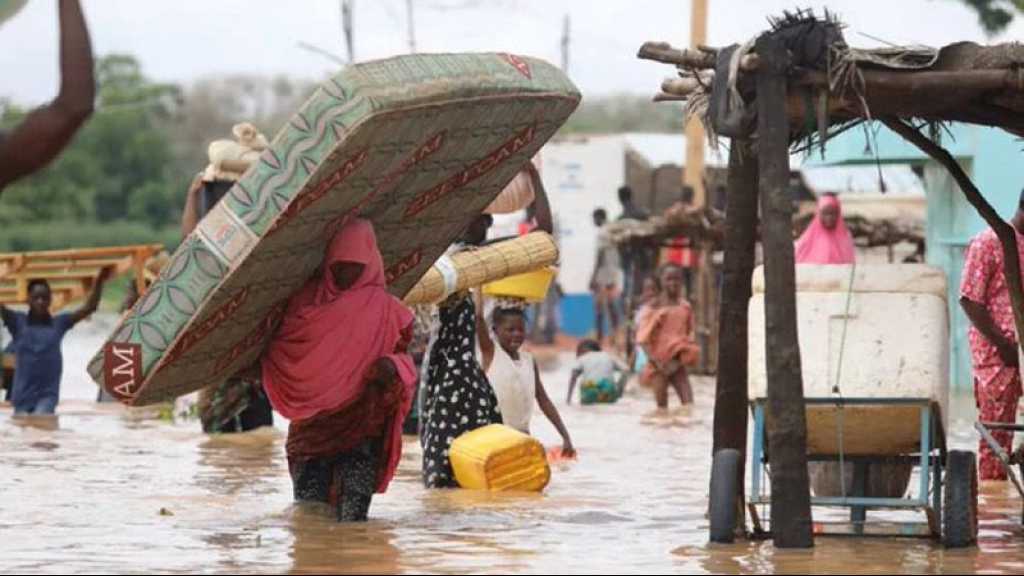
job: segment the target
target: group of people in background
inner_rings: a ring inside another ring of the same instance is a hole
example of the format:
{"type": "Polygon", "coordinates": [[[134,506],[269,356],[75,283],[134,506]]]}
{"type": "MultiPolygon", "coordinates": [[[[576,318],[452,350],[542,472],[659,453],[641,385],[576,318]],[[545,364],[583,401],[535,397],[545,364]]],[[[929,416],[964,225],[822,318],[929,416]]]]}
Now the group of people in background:
{"type": "MultiPolygon", "coordinates": [[[[200,393],[199,410],[204,431],[214,433],[238,432],[273,424],[273,410],[290,420],[286,449],[295,500],[328,503],[342,521],[366,520],[373,495],[386,491],[401,458],[403,422],[419,392],[419,436],[423,448],[422,481],[427,488],[456,487],[449,457],[450,445],[461,433],[499,422],[529,435],[535,405],[561,435],[563,455],[572,456],[576,447],[542,380],[536,359],[522,347],[527,336],[527,313],[522,305],[498,301],[486,305],[481,294],[456,293],[436,308],[427,338],[417,333],[414,315],[387,290],[383,264],[372,223],[353,218],[331,240],[320,271],[290,299],[283,320],[258,364],[200,393]]],[[[671,258],[657,269],[649,251],[616,247],[606,228],[608,213],[600,208],[592,214],[598,233],[590,288],[594,298],[596,337],[578,343],[566,403],[571,403],[578,386],[581,405],[612,401],[621,396],[631,373],[640,372],[639,382],[653,389],[657,406],[667,408],[671,389],[683,405],[695,401],[689,375],[701,355],[683,267],[671,258]],[[626,363],[617,358],[615,338],[624,318],[637,338],[626,363]]],[[[993,231],[985,231],[971,242],[961,286],[961,303],[970,320],[976,396],[982,420],[1014,422],[1021,391],[1017,341],[1002,264],[1002,250],[993,231]]],[[[95,92],[91,46],[78,1],[59,2],[61,83],[57,99],[31,113],[11,131],[0,135],[0,189],[50,163],[91,114],[95,92]]],[[[17,368],[10,396],[16,415],[53,414],[58,403],[62,368],[61,343],[67,331],[96,310],[110,270],[101,271],[84,306],[73,313],[51,314],[51,288],[44,280],[30,283],[28,312],[16,312],[0,306],[0,317],[13,338],[7,349],[15,355],[17,368]]],[[[855,257],[854,242],[844,222],[837,196],[824,195],[811,224],[795,243],[797,264],[853,264],[855,257]]],[[[181,227],[186,236],[235,182],[230,175],[206,172],[197,176],[189,190],[181,227]]],[[[538,191],[526,228],[553,232],[551,209],[535,166],[530,162],[522,171],[538,191]]],[[[491,217],[482,214],[452,250],[468,250],[485,243],[491,217]]],[[[628,186],[618,190],[622,219],[647,220],[648,214],[636,205],[628,186]]],[[[982,479],[1005,479],[1005,473],[985,443],[980,444],[982,479]]],[[[257,153],[267,143],[251,126],[241,125],[236,136],[257,153]]],[[[1024,255],[1024,192],[1012,223],[1017,232],[1018,249],[1024,255]]],[[[996,432],[1007,451],[1012,447],[1012,434],[996,432]]]]}
{"type": "MultiPolygon", "coordinates": [[[[654,390],[658,408],[667,408],[669,388],[674,390],[683,405],[693,403],[693,394],[688,372],[700,361],[700,347],[696,339],[696,325],[692,309],[684,289],[684,269],[675,258],[663,257],[660,267],[654,267],[655,259],[649,247],[627,244],[621,247],[615,245],[607,228],[608,218],[606,210],[599,208],[592,214],[597,233],[595,261],[590,286],[594,301],[596,340],[582,342],[578,354],[580,362],[573,374],[570,394],[578,378],[582,378],[581,399],[621,395],[625,379],[611,380],[609,362],[595,358],[605,340],[605,318],[608,322],[610,348],[624,349],[630,371],[639,371],[641,384],[654,390]],[[620,308],[626,318],[626,346],[618,347],[620,308]],[[587,377],[601,366],[601,377],[587,377]]],[[[632,189],[625,185],[617,191],[622,210],[619,220],[647,220],[650,216],[634,202],[632,189]]]]}

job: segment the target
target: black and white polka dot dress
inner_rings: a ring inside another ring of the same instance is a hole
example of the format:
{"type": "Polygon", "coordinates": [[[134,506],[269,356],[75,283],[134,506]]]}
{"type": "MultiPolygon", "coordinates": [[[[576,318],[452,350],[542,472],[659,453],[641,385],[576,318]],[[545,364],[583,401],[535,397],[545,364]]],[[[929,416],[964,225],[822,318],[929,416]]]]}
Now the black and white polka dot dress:
{"type": "Polygon", "coordinates": [[[423,448],[423,477],[425,486],[429,488],[457,487],[448,457],[450,443],[462,433],[490,424],[502,422],[496,397],[476,357],[476,318],[472,298],[466,297],[455,303],[439,309],[440,325],[436,339],[430,350],[426,378],[426,391],[423,407],[421,441],[423,448]]]}

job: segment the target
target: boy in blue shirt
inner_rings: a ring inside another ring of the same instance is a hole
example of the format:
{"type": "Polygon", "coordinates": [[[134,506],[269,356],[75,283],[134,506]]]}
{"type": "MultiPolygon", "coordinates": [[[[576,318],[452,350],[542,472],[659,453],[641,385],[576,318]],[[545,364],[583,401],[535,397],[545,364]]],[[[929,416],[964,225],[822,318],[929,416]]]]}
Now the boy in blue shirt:
{"type": "Polygon", "coordinates": [[[99,274],[89,297],[84,306],[75,312],[50,315],[50,307],[52,298],[50,286],[46,280],[34,280],[29,283],[29,309],[27,313],[14,311],[0,305],[0,312],[4,324],[12,335],[11,349],[15,355],[15,368],[12,399],[16,415],[40,415],[53,414],[58,403],[62,368],[61,343],[66,332],[76,324],[96,311],[105,281],[110,277],[111,269],[105,268],[99,274]]]}

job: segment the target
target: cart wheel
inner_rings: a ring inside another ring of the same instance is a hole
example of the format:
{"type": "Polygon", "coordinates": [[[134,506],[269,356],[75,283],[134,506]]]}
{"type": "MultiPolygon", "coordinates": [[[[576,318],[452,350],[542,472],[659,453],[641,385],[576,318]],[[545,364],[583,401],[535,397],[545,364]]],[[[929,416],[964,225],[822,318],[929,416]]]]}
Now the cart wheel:
{"type": "Polygon", "coordinates": [[[967,451],[950,451],[947,456],[945,487],[943,509],[943,543],[948,548],[957,548],[970,546],[977,541],[978,527],[977,504],[978,490],[975,453],[967,451]]]}
{"type": "Polygon", "coordinates": [[[738,476],[741,457],[739,451],[732,449],[722,449],[714,454],[711,477],[710,498],[710,541],[718,543],[730,543],[734,541],[736,521],[738,488],[738,476]]]}

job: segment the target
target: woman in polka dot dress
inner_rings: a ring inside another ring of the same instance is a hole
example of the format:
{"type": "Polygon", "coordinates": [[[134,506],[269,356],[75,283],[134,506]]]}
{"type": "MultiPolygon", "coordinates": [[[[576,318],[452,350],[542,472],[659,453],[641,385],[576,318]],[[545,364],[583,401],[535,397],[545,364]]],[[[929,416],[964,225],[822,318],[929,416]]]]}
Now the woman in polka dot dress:
{"type": "Polygon", "coordinates": [[[476,336],[475,306],[469,295],[455,295],[439,308],[440,324],[437,336],[430,350],[425,381],[426,389],[422,418],[421,442],[423,449],[423,477],[425,486],[429,488],[457,487],[448,456],[451,442],[463,433],[494,423],[503,423],[495,394],[477,359],[475,350],[476,336]]]}

